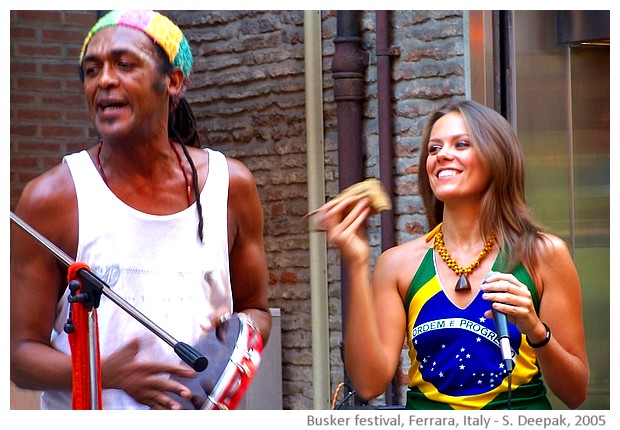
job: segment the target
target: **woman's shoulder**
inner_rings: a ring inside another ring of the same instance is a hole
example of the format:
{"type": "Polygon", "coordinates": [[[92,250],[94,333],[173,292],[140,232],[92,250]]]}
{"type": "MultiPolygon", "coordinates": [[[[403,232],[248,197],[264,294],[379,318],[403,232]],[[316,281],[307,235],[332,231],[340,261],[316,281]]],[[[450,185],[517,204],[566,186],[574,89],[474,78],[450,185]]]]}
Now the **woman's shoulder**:
{"type": "Polygon", "coordinates": [[[395,246],[384,251],[379,258],[378,263],[396,268],[413,267],[417,268],[430,247],[429,243],[426,239],[425,235],[422,235],[409,241],[395,246]]]}
{"type": "Polygon", "coordinates": [[[547,232],[539,232],[540,239],[535,242],[535,250],[536,256],[533,268],[529,268],[537,285],[547,285],[546,278],[559,278],[572,272],[574,267],[573,258],[568,245],[562,238],[554,234],[547,232]]]}
{"type": "Polygon", "coordinates": [[[570,253],[568,245],[565,240],[558,236],[554,234],[547,232],[539,232],[541,240],[537,241],[537,248],[536,250],[540,258],[549,258],[555,256],[559,254],[568,254],[570,253]]]}
{"type": "Polygon", "coordinates": [[[408,288],[413,278],[430,247],[429,242],[426,241],[425,235],[416,238],[388,249],[382,253],[377,262],[375,269],[375,278],[384,281],[391,280],[398,290],[400,297],[404,300],[408,288]]]}

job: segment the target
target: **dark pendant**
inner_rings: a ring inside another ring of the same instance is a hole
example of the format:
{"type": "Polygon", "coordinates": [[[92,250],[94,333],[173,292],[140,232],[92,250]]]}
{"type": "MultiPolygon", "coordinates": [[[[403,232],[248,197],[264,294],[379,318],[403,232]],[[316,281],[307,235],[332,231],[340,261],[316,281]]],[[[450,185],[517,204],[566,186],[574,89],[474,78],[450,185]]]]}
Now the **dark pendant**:
{"type": "Polygon", "coordinates": [[[464,274],[459,277],[459,278],[455,286],[455,291],[470,290],[471,286],[466,276],[464,274]]]}

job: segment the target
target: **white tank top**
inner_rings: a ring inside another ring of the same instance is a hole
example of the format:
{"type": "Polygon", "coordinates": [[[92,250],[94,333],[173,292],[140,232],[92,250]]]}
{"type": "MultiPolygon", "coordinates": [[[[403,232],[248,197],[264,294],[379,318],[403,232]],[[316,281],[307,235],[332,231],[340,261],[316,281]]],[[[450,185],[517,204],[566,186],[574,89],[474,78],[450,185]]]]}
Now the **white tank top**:
{"type": "MultiPolygon", "coordinates": [[[[232,293],[230,283],[228,251],[227,206],[229,180],[227,162],[222,153],[207,149],[209,156],[209,174],[200,195],[204,220],[204,242],[200,242],[198,235],[198,217],[195,204],[180,212],[169,215],[152,215],[135,210],[117,198],[105,184],[88,154],[84,151],[66,156],[63,161],[69,166],[76,188],[79,217],[79,235],[76,261],[85,263],[117,294],[178,341],[194,345],[204,329],[211,328],[210,319],[219,307],[232,312],[232,293]]],[[[140,358],[181,362],[179,358],[170,346],[104,295],[97,309],[101,358],[105,357],[132,338],[142,337],[143,348],[139,354],[140,358]]],[[[55,329],[52,335],[52,346],[70,355],[69,339],[63,329],[68,313],[67,290],[58,305],[55,329]]],[[[103,390],[103,409],[127,409],[146,408],[120,390],[103,390]]],[[[71,391],[45,391],[42,396],[42,409],[72,409],[71,391]]]]}

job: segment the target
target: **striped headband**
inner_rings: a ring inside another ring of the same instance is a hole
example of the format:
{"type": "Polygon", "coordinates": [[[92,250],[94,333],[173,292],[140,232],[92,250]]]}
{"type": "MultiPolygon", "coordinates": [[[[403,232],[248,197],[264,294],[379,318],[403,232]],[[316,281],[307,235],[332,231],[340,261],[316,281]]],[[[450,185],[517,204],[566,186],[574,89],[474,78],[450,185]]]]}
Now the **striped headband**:
{"type": "Polygon", "coordinates": [[[182,32],[170,19],[157,12],[145,10],[136,10],[132,11],[111,11],[101,18],[98,21],[89,32],[84,41],[79,60],[81,66],[87,47],[94,34],[105,28],[113,26],[123,26],[135,28],[143,32],[147,35],[159,46],[164,50],[173,66],[181,68],[185,76],[184,81],[185,87],[187,87],[189,78],[192,71],[193,63],[193,58],[189,44],[182,32]]]}

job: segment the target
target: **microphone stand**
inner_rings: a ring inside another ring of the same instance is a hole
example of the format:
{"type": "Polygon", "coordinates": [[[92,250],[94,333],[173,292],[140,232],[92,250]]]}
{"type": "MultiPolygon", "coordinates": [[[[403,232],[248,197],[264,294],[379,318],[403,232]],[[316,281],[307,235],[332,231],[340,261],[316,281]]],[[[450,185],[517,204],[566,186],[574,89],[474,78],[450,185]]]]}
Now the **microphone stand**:
{"type": "MultiPolygon", "coordinates": [[[[97,386],[97,359],[94,353],[94,347],[97,341],[94,329],[94,316],[92,309],[98,307],[101,295],[104,295],[174,349],[175,353],[186,363],[199,373],[205,370],[209,361],[195,349],[186,343],[178,341],[117,294],[102,280],[94,273],[86,268],[80,268],[76,271],[82,282],[82,286],[84,293],[70,296],[69,302],[80,302],[90,310],[88,315],[89,337],[89,368],[91,392],[91,405],[98,405],[97,390],[92,388],[97,386]]],[[[68,267],[76,263],[72,258],[61,249],[46,238],[11,211],[10,218],[19,227],[34,238],[49,251],[62,263],[68,267]]],[[[70,285],[70,290],[75,293],[74,289],[70,285]]]]}

